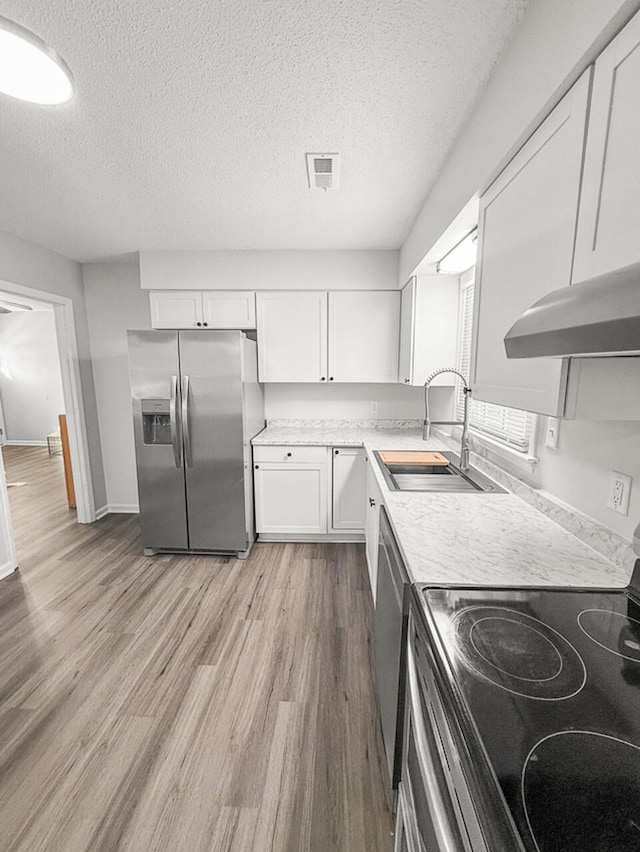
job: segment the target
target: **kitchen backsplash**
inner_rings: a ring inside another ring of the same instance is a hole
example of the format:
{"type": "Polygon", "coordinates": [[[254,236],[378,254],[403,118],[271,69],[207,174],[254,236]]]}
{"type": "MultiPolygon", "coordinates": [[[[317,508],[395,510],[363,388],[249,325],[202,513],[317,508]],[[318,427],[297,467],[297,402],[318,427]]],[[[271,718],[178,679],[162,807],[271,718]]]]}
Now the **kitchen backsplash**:
{"type": "Polygon", "coordinates": [[[335,419],[313,419],[267,418],[267,426],[275,428],[304,428],[349,429],[376,429],[380,430],[403,429],[413,429],[422,427],[422,420],[414,419],[367,419],[357,420],[335,419]]]}

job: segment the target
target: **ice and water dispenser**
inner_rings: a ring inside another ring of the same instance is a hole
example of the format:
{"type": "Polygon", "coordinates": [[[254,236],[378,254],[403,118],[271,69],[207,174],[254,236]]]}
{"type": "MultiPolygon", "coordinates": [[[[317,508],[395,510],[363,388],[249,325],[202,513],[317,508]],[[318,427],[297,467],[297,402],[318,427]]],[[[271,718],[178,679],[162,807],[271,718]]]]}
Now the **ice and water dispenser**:
{"type": "Polygon", "coordinates": [[[142,399],[143,444],[148,445],[168,445],[172,444],[171,426],[170,403],[170,399],[142,399]]]}

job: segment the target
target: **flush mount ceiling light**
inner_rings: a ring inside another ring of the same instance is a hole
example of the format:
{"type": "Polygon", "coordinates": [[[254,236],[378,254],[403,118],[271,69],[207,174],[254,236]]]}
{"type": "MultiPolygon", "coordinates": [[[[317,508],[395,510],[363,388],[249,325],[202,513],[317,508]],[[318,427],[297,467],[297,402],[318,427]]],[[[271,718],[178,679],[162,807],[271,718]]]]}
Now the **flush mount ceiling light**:
{"type": "Polygon", "coordinates": [[[450,274],[455,275],[460,274],[468,269],[475,264],[477,251],[477,228],[468,234],[449,251],[436,265],[436,272],[443,274],[450,274]]]}
{"type": "Polygon", "coordinates": [[[37,36],[14,22],[0,16],[0,92],[18,99],[41,105],[59,105],[70,101],[73,95],[73,84],[71,71],[61,57],[37,36]]]}

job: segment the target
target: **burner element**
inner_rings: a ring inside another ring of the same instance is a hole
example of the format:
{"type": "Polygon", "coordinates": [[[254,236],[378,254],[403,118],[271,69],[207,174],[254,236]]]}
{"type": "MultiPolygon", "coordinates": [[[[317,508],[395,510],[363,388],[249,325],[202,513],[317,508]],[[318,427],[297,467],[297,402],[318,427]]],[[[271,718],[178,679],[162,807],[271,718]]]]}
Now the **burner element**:
{"type": "Polygon", "coordinates": [[[583,632],[595,643],[606,650],[622,658],[636,662],[640,662],[640,622],[625,615],[614,611],[599,609],[588,609],[578,613],[578,623],[583,632]]]}
{"type": "Polygon", "coordinates": [[[608,735],[584,731],[565,731],[549,735],[538,742],[527,756],[522,774],[521,793],[528,826],[538,852],[637,852],[640,847],[640,747],[608,735]]]}
{"type": "Polygon", "coordinates": [[[553,679],[560,674],[563,664],[562,657],[551,641],[535,628],[511,618],[493,616],[480,619],[473,624],[470,631],[470,640],[477,653],[489,664],[504,674],[518,679],[539,682],[553,679]]]}
{"type": "Polygon", "coordinates": [[[453,619],[454,638],[459,657],[473,673],[512,693],[541,700],[559,700],[571,697],[581,690],[586,680],[586,671],[579,653],[560,633],[537,619],[523,612],[503,607],[473,606],[460,611],[453,619]]]}

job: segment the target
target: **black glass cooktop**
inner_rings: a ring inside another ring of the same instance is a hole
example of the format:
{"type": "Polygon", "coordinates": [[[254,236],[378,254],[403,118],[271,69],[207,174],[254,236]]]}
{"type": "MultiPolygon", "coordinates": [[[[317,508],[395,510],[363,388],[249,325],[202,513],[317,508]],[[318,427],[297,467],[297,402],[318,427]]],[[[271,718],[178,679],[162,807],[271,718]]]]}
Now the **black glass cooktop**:
{"type": "Polygon", "coordinates": [[[423,593],[446,655],[449,674],[470,715],[526,849],[539,852],[640,852],[640,606],[627,590],[425,589],[423,593]]]}

